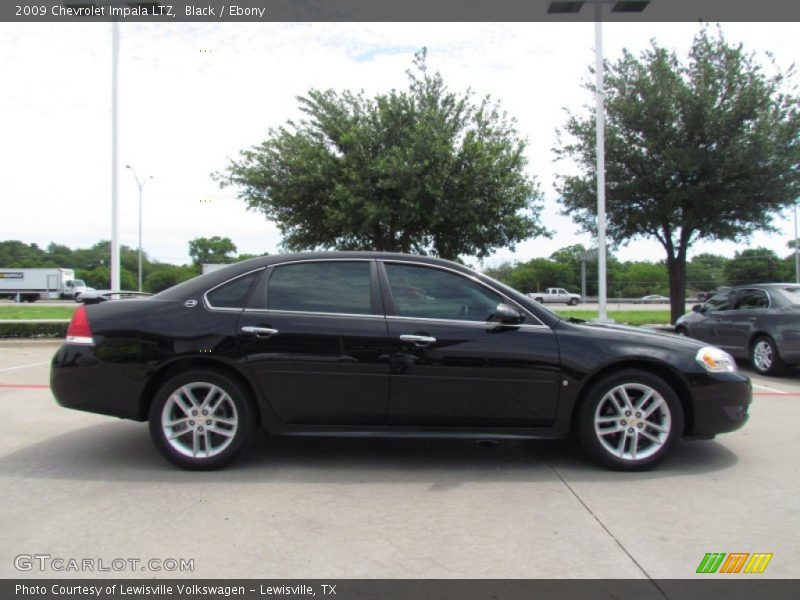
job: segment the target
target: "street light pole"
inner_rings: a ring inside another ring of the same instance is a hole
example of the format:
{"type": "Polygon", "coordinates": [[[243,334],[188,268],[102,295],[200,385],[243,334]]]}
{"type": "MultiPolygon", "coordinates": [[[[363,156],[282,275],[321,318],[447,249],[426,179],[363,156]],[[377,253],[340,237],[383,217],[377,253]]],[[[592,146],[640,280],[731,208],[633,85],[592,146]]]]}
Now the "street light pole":
{"type": "MultiPolygon", "coordinates": [[[[111,200],[112,207],[111,214],[110,285],[112,291],[119,291],[121,287],[120,255],[119,248],[118,171],[118,76],[120,41],[118,18],[112,18],[112,54],[111,77],[111,200]]],[[[62,0],[62,4],[66,7],[84,7],[88,6],[119,7],[124,5],[131,7],[140,5],[151,7],[159,6],[159,2],[154,0],[139,2],[128,0],[62,0]]]]}
{"type": "Polygon", "coordinates": [[[605,144],[604,91],[604,62],[602,42],[602,6],[601,2],[595,2],[595,42],[596,76],[596,161],[597,183],[597,219],[598,241],[598,282],[599,320],[603,321],[607,320],[607,296],[606,251],[605,158],[605,144]]]}
{"type": "Polygon", "coordinates": [[[794,206],[794,222],[795,244],[795,263],[796,279],[796,283],[800,283],[800,247],[798,247],[798,202],[800,200],[796,200],[794,206]]]}
{"type": "Polygon", "coordinates": [[[140,180],[134,168],[130,165],[126,165],[126,168],[131,170],[133,174],[139,190],[139,215],[138,238],[138,291],[142,293],[142,204],[143,188],[147,181],[153,179],[152,175],[140,180]]]}
{"type": "Polygon", "coordinates": [[[112,187],[111,191],[112,209],[111,254],[110,272],[111,278],[111,291],[117,291],[121,290],[120,276],[119,227],[118,212],[118,69],[120,40],[118,22],[113,19],[112,24],[112,127],[111,136],[112,140],[111,159],[111,175],[112,187]]]}
{"type": "Polygon", "coordinates": [[[595,30],[596,92],[596,173],[597,183],[598,279],[598,299],[599,309],[598,320],[607,322],[607,272],[606,231],[605,138],[604,85],[604,61],[602,43],[602,4],[613,4],[611,11],[618,13],[641,13],[648,5],[651,0],[576,0],[572,1],[554,0],[549,3],[548,13],[564,15],[578,13],[586,3],[594,4],[595,12],[595,30]]]}

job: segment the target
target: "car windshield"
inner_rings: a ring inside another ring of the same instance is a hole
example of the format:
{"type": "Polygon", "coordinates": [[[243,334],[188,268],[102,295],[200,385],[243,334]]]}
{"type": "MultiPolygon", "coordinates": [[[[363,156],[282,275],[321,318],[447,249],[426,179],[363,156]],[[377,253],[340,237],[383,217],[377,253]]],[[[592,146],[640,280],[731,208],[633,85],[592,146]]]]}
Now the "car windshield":
{"type": "Polygon", "coordinates": [[[800,305],[800,286],[789,286],[781,288],[780,287],[780,291],[784,298],[785,298],[794,305],[800,305]]]}
{"type": "Polygon", "coordinates": [[[76,287],[86,287],[84,280],[76,279],[72,281],[76,287]]]}

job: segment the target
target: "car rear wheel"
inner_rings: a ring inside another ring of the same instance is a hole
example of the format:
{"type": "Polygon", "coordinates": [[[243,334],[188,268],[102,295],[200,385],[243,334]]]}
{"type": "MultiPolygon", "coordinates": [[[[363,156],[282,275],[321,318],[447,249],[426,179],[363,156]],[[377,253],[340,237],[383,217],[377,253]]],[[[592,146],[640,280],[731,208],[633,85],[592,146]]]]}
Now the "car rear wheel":
{"type": "Polygon", "coordinates": [[[209,470],[222,467],[235,458],[243,448],[251,436],[255,425],[255,412],[248,396],[238,383],[222,373],[214,371],[192,370],[180,374],[167,381],[157,393],[150,408],[149,419],[150,433],[156,447],[166,459],[180,467],[192,470],[209,470]]]}
{"type": "Polygon", "coordinates": [[[639,370],[625,370],[613,374],[597,382],[588,391],[578,413],[578,432],[583,447],[593,459],[611,469],[625,471],[637,471],[653,468],[664,460],[682,434],[684,423],[683,412],[679,399],[671,387],[662,379],[650,373],[639,370]]]}
{"type": "Polygon", "coordinates": [[[688,336],[688,332],[686,328],[683,326],[676,326],[674,330],[675,334],[681,336],[688,336]]]}
{"type": "Polygon", "coordinates": [[[779,355],[776,347],[772,339],[766,336],[761,336],[755,339],[751,347],[751,351],[750,356],[753,367],[762,375],[777,375],[784,371],[786,367],[779,355]]]}

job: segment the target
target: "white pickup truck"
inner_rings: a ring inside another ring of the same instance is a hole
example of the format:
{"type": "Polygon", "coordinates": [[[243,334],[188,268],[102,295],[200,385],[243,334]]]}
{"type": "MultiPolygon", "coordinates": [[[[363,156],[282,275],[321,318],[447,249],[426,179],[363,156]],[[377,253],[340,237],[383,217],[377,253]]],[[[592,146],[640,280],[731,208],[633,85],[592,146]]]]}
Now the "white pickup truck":
{"type": "Polygon", "coordinates": [[[565,303],[569,305],[576,305],[580,303],[581,297],[579,294],[571,293],[562,288],[547,288],[546,292],[538,292],[528,293],[527,296],[537,302],[544,303],[565,303]]]}

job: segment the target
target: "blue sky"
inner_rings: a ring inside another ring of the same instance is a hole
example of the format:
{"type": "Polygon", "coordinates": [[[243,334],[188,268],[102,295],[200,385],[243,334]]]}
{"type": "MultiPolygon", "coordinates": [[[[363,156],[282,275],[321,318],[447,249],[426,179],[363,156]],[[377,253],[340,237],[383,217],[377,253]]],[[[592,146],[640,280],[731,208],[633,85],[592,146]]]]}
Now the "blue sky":
{"type": "MultiPolygon", "coordinates": [[[[593,100],[581,86],[593,61],[594,27],[589,23],[451,24],[304,23],[184,24],[128,24],[121,24],[120,95],[120,165],[133,164],[141,176],[154,175],[144,194],[144,248],[152,257],[177,264],[188,260],[188,240],[199,236],[228,235],[243,253],[276,252],[281,238],[275,225],[245,208],[232,189],[221,190],[210,177],[240,151],[264,140],[268,130],[298,116],[296,98],[310,88],[363,89],[368,93],[406,86],[405,73],[417,48],[428,46],[430,67],[439,70],[453,89],[472,88],[478,96],[490,93],[518,122],[519,132],[528,139],[529,173],[537,178],[545,197],[544,224],[555,232],[555,238],[525,241],[514,250],[501,250],[484,264],[547,255],[568,244],[592,242],[559,210],[553,185],[556,172],[569,167],[552,162],[556,129],[564,123],[564,109],[579,110],[593,100]]],[[[0,222],[0,239],[85,246],[110,236],[110,26],[106,24],[1,24],[0,29],[0,162],[0,196],[5,217],[0,222]]],[[[624,46],[637,53],[653,38],[684,55],[700,25],[691,23],[612,23],[604,25],[606,58],[615,60],[624,46]]],[[[800,24],[733,23],[721,25],[728,39],[743,42],[747,50],[772,52],[782,68],[800,54],[800,24]]],[[[131,246],[137,245],[138,191],[130,171],[120,170],[121,242],[131,246]]],[[[791,214],[777,220],[778,235],[755,234],[751,242],[787,254],[786,243],[794,235],[791,214]]],[[[618,250],[621,259],[661,259],[664,251],[653,241],[638,241],[618,250]]],[[[731,243],[703,243],[694,249],[730,255],[745,246],[731,243]]]]}

